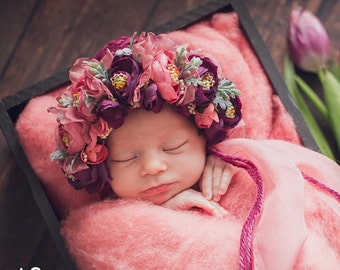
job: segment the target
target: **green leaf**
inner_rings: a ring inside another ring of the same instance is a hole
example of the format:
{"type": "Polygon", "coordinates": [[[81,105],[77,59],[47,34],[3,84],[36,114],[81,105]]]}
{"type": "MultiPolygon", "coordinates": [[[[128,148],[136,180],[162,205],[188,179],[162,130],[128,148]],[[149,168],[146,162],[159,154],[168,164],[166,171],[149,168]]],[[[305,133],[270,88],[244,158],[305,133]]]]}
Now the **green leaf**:
{"type": "Polygon", "coordinates": [[[299,91],[295,78],[296,76],[294,65],[287,54],[284,60],[283,76],[289,91],[292,97],[300,111],[310,131],[322,154],[334,160],[335,158],[329,145],[321,129],[312,114],[308,106],[304,100],[303,97],[299,91]]]}
{"type": "Polygon", "coordinates": [[[340,68],[339,64],[334,61],[332,61],[330,66],[330,70],[335,77],[336,77],[339,82],[340,82],[340,68]]]}
{"type": "Polygon", "coordinates": [[[63,149],[59,148],[60,149],[56,149],[53,153],[50,154],[50,160],[52,161],[56,160],[58,161],[62,161],[67,158],[68,155],[63,149]]]}
{"type": "Polygon", "coordinates": [[[186,57],[187,53],[186,46],[181,46],[176,49],[176,58],[174,60],[175,65],[179,68],[182,63],[183,59],[186,57]]]}
{"type": "Polygon", "coordinates": [[[97,79],[102,79],[103,82],[107,82],[109,81],[108,74],[108,70],[105,70],[104,65],[105,64],[101,61],[100,63],[89,61],[84,62],[89,65],[91,68],[89,69],[91,73],[93,73],[97,79]]]}
{"type": "Polygon", "coordinates": [[[192,57],[190,61],[188,65],[187,66],[184,62],[182,73],[181,71],[181,75],[184,74],[190,74],[192,69],[195,70],[197,70],[200,65],[202,64],[202,60],[198,57],[192,57]]]}
{"type": "Polygon", "coordinates": [[[340,126],[339,122],[340,116],[340,82],[336,78],[330,71],[325,69],[318,72],[318,75],[320,79],[321,83],[323,87],[325,102],[328,108],[328,113],[333,133],[335,137],[337,144],[339,152],[340,150],[340,126]]]}
{"type": "Polygon", "coordinates": [[[320,114],[324,121],[325,120],[329,124],[328,111],[324,103],[318,96],[315,92],[302,78],[297,75],[296,74],[295,79],[297,84],[302,91],[307,97],[309,99],[316,109],[320,114]]]}
{"type": "Polygon", "coordinates": [[[227,79],[224,78],[220,80],[218,86],[218,92],[223,93],[222,95],[225,96],[225,94],[233,98],[237,97],[235,96],[242,94],[240,93],[242,92],[235,88],[235,84],[227,79]]]}

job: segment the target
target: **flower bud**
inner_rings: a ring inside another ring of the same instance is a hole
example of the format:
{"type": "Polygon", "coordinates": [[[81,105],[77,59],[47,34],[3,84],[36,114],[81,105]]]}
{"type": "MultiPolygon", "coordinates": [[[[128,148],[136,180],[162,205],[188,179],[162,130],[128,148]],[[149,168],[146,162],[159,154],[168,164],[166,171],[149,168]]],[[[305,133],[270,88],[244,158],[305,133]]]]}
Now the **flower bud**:
{"type": "Polygon", "coordinates": [[[329,37],[324,27],[318,18],[310,12],[299,7],[296,7],[291,13],[289,20],[287,39],[289,52],[293,62],[300,68],[306,71],[315,72],[324,66],[328,59],[329,51],[329,37]]]}

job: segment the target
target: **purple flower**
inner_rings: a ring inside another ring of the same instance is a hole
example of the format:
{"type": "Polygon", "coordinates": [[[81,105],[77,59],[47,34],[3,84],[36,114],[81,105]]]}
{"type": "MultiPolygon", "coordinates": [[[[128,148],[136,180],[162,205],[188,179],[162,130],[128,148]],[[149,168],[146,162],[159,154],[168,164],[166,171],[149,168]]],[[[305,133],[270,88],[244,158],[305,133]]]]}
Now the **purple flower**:
{"type": "Polygon", "coordinates": [[[306,71],[315,72],[325,65],[329,55],[329,38],[325,29],[319,19],[310,12],[299,7],[297,7],[292,11],[290,16],[287,37],[288,48],[293,62],[300,68],[306,71]]]}
{"type": "Polygon", "coordinates": [[[228,129],[235,127],[238,124],[242,117],[241,108],[242,108],[242,104],[239,97],[237,96],[234,97],[236,98],[231,98],[230,101],[232,105],[232,106],[227,107],[227,109],[225,110],[223,110],[220,108],[219,107],[218,114],[220,120],[222,119],[225,125],[229,127],[228,129]]]}
{"type": "Polygon", "coordinates": [[[113,41],[112,41],[98,51],[94,58],[98,60],[102,59],[103,57],[106,53],[107,49],[108,49],[114,54],[117,50],[122,49],[128,46],[131,40],[131,37],[129,36],[123,36],[113,41]]]}
{"type": "Polygon", "coordinates": [[[80,171],[72,175],[75,178],[68,178],[69,183],[77,190],[85,188],[87,192],[91,193],[95,193],[99,191],[104,185],[112,179],[109,172],[108,168],[106,166],[105,162],[100,164],[99,164],[80,171]]]}
{"type": "Polygon", "coordinates": [[[142,93],[142,102],[141,102],[144,109],[148,111],[152,111],[156,113],[159,113],[161,110],[163,106],[162,98],[158,95],[158,88],[156,84],[153,83],[147,87],[142,93]]]}
{"type": "MultiPolygon", "coordinates": [[[[199,85],[195,94],[195,104],[200,107],[206,107],[215,98],[218,85],[217,67],[209,58],[205,57],[201,58],[202,62],[203,63],[199,66],[197,71],[202,81],[202,85],[199,85]]],[[[195,56],[190,56],[189,59],[190,59],[195,56]]]]}
{"type": "Polygon", "coordinates": [[[226,111],[221,108],[218,109],[219,122],[213,121],[209,128],[204,129],[204,133],[206,137],[208,145],[214,145],[226,139],[228,135],[228,131],[232,128],[236,126],[242,117],[241,110],[242,105],[240,100],[238,96],[230,99],[232,106],[227,107],[226,111]]]}
{"type": "Polygon", "coordinates": [[[139,78],[141,71],[139,64],[133,58],[129,56],[125,56],[121,57],[117,56],[113,59],[112,63],[109,78],[110,76],[110,89],[114,97],[120,101],[124,103],[129,104],[133,101],[134,92],[139,82],[139,78]]]}
{"type": "Polygon", "coordinates": [[[114,129],[120,128],[119,127],[123,124],[125,116],[127,115],[127,107],[122,107],[118,101],[107,100],[103,100],[100,104],[97,109],[97,115],[101,117],[110,124],[108,125],[114,129]]]}
{"type": "Polygon", "coordinates": [[[227,135],[227,134],[225,127],[224,122],[221,118],[219,122],[217,122],[213,121],[213,122],[209,128],[205,129],[204,130],[204,134],[206,138],[208,147],[210,145],[214,145],[219,143],[226,139],[227,135]]]}

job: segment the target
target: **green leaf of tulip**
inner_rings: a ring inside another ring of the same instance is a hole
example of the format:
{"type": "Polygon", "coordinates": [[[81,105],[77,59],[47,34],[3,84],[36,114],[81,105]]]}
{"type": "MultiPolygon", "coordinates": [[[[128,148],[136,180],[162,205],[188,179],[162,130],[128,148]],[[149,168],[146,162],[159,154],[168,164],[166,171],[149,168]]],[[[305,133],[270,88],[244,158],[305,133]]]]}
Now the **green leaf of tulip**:
{"type": "Polygon", "coordinates": [[[321,116],[323,120],[330,124],[328,115],[328,111],[324,103],[314,91],[302,78],[297,75],[295,77],[296,82],[298,86],[314,106],[321,116]]]}
{"type": "Polygon", "coordinates": [[[302,116],[304,119],[313,137],[319,148],[321,153],[330,158],[335,160],[333,153],[322,131],[301,94],[296,83],[296,76],[295,69],[291,60],[288,55],[285,58],[283,72],[283,76],[289,91],[292,97],[300,111],[302,116]]]}
{"type": "Polygon", "coordinates": [[[323,87],[325,103],[328,109],[328,115],[332,130],[335,137],[337,144],[339,152],[340,150],[340,123],[339,125],[340,119],[340,82],[336,78],[333,73],[328,70],[324,69],[319,71],[318,73],[321,83],[323,87]]]}

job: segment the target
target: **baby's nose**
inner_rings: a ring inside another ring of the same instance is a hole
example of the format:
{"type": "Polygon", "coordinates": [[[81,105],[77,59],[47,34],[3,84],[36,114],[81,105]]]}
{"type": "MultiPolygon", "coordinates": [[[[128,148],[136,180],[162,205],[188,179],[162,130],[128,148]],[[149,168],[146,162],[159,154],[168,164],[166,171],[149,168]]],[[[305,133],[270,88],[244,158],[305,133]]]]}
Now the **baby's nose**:
{"type": "Polygon", "coordinates": [[[143,176],[150,175],[154,175],[158,174],[167,170],[167,166],[166,162],[162,156],[161,154],[153,153],[149,153],[145,158],[144,156],[143,161],[141,169],[141,175],[143,176]]]}

